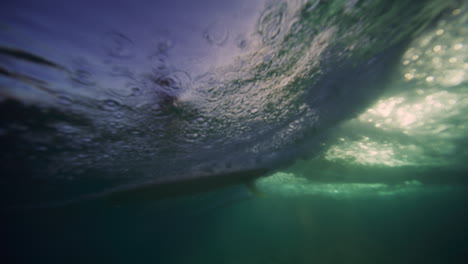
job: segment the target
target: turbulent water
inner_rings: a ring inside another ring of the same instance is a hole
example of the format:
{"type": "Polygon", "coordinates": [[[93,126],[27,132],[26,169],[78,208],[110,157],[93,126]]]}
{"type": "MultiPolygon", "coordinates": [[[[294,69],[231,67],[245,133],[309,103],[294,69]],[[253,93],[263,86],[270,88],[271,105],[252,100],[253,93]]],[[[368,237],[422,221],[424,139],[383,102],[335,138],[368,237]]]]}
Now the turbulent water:
{"type": "Polygon", "coordinates": [[[19,1],[5,5],[0,11],[0,183],[2,214],[9,215],[2,226],[7,257],[23,263],[35,258],[49,262],[75,255],[76,261],[184,263],[435,263],[456,262],[466,254],[464,200],[468,154],[466,148],[468,93],[467,78],[468,17],[465,4],[458,1],[319,1],[174,1],[169,4],[158,1],[118,2],[81,1],[75,4],[52,1],[19,1]],[[102,198],[123,192],[118,202],[102,203],[102,198]]]}

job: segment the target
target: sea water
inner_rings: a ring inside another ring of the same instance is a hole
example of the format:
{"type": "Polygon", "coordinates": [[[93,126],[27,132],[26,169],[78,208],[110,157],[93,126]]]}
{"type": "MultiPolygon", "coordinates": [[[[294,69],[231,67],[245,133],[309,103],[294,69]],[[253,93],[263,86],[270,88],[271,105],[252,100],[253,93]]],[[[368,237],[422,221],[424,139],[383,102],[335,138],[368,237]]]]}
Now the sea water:
{"type": "Polygon", "coordinates": [[[27,1],[9,6],[2,12],[0,48],[2,209],[2,254],[7,263],[51,262],[158,263],[463,263],[467,258],[466,165],[467,49],[466,36],[468,32],[466,6],[459,2],[363,1],[280,1],[189,4],[183,1],[172,4],[83,3],[75,6],[53,1],[44,5],[27,1]],[[107,190],[167,178],[184,180],[204,173],[220,175],[235,169],[267,167],[272,171],[255,181],[255,189],[243,182],[202,193],[126,203],[104,203],[99,199],[87,199],[94,194],[107,194],[107,190]]]}

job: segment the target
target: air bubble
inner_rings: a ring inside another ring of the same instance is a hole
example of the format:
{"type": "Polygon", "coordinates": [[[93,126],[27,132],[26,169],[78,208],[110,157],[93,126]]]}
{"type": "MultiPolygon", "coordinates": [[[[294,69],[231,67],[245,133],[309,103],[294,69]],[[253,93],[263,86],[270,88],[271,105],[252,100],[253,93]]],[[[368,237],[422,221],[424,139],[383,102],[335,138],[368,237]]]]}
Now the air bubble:
{"type": "Polygon", "coordinates": [[[189,74],[183,71],[175,71],[166,76],[162,76],[155,79],[154,82],[158,85],[163,89],[169,92],[185,90],[187,90],[191,87],[192,80],[189,74]]]}
{"type": "Polygon", "coordinates": [[[226,42],[229,37],[229,32],[225,24],[220,21],[216,21],[207,27],[207,28],[203,33],[203,38],[207,40],[210,44],[221,46],[226,42]]]}
{"type": "Polygon", "coordinates": [[[180,87],[188,88],[191,84],[192,80],[190,75],[186,72],[182,71],[176,71],[172,73],[171,76],[180,87]]]}
{"type": "Polygon", "coordinates": [[[108,99],[101,102],[100,107],[102,110],[109,111],[115,111],[119,109],[121,105],[118,102],[111,99],[108,99]]]}
{"type": "Polygon", "coordinates": [[[242,35],[238,35],[236,39],[235,40],[236,46],[240,49],[245,49],[247,46],[247,42],[246,38],[242,35]]]}
{"type": "Polygon", "coordinates": [[[82,69],[78,69],[76,70],[75,70],[70,78],[77,83],[87,86],[91,86],[95,85],[95,82],[92,73],[86,70],[82,69]]]}
{"type": "Polygon", "coordinates": [[[287,7],[286,2],[281,4],[273,5],[266,9],[262,14],[258,23],[258,32],[262,37],[264,44],[269,44],[273,42],[277,39],[281,32],[284,18],[287,7]]]}
{"type": "Polygon", "coordinates": [[[247,41],[244,39],[242,39],[238,41],[237,45],[240,49],[244,49],[247,45],[247,41]]]}
{"type": "Polygon", "coordinates": [[[140,88],[138,87],[132,87],[131,90],[131,95],[134,96],[138,96],[142,94],[142,92],[140,88]]]}

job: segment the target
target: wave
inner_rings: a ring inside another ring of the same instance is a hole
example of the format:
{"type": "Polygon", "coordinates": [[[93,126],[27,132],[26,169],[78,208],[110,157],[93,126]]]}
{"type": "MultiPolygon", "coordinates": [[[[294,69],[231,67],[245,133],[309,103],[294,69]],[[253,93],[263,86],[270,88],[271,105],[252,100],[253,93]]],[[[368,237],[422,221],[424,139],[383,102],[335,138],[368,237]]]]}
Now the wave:
{"type": "Polygon", "coordinates": [[[68,6],[52,1],[39,5],[29,1],[11,3],[1,11],[0,30],[3,36],[0,40],[0,140],[3,148],[0,154],[4,200],[14,204],[73,199],[81,196],[111,193],[115,190],[136,190],[162,182],[186,183],[190,186],[200,178],[216,182],[242,183],[289,166],[300,158],[339,154],[327,148],[326,144],[336,137],[336,126],[359,115],[381,96],[412,42],[443,15],[455,11],[456,2],[434,0],[427,3],[404,1],[369,1],[358,4],[354,1],[262,1],[258,3],[247,1],[207,1],[195,4],[188,1],[183,5],[143,1],[139,5],[119,3],[107,4],[85,1],[75,6],[68,6]],[[101,13],[104,9],[106,14],[82,19],[89,12],[101,13]]]}

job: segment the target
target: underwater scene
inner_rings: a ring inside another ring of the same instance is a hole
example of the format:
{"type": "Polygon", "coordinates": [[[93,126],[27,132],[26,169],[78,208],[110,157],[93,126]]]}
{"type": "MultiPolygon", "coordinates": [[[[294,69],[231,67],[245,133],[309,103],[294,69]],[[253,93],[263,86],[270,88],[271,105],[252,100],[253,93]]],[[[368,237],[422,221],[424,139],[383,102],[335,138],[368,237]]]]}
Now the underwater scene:
{"type": "Polygon", "coordinates": [[[18,0],[2,3],[0,15],[0,263],[269,263],[273,264],[340,263],[468,263],[468,17],[466,0],[173,0],[103,1],[18,0]]]}

